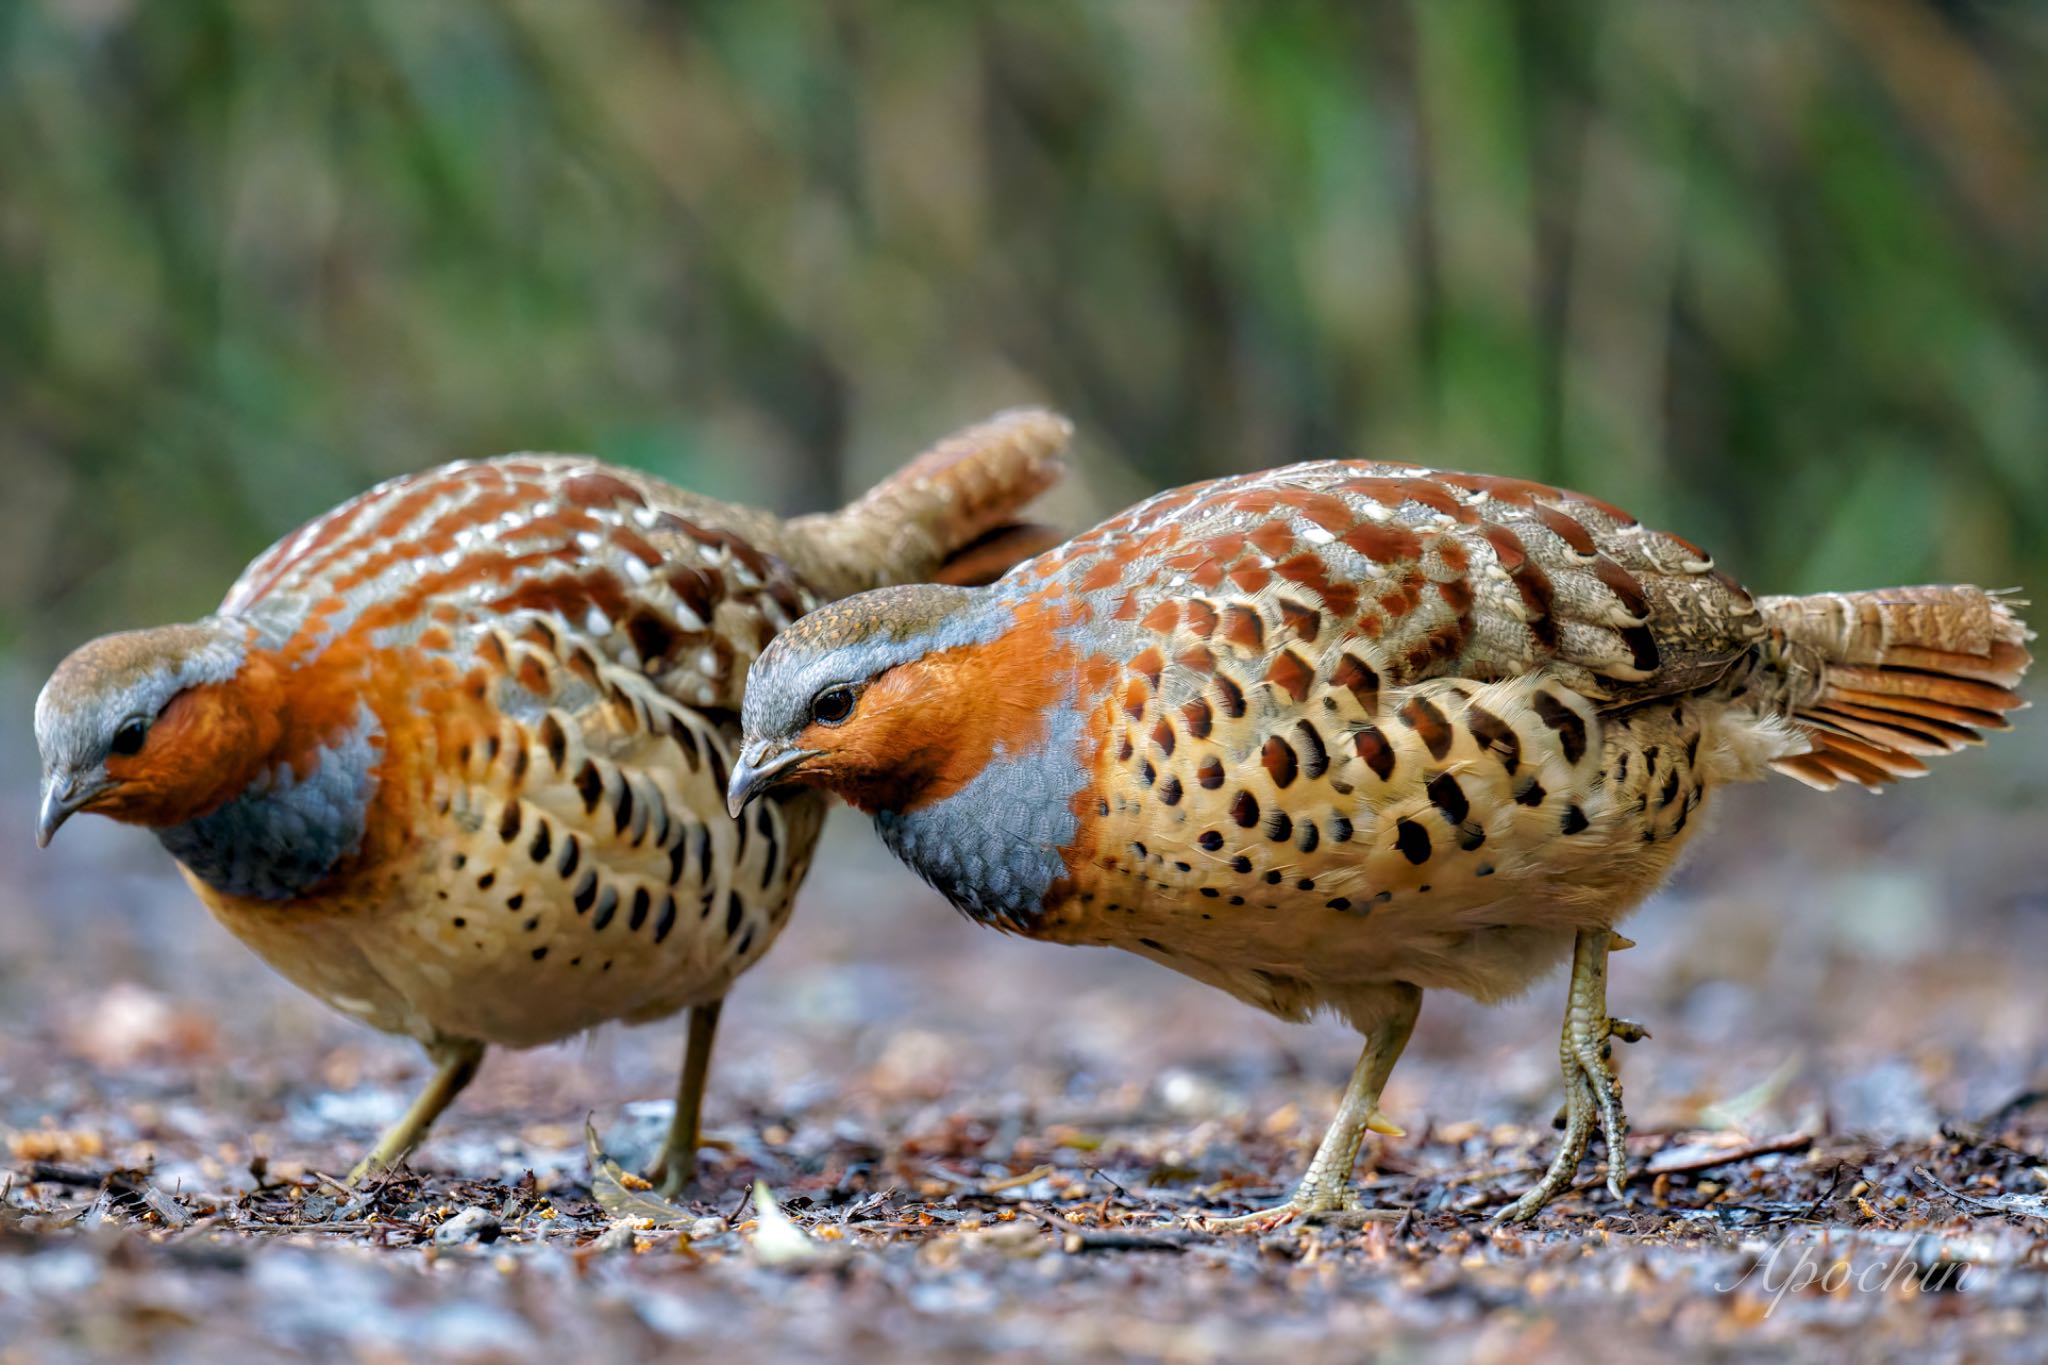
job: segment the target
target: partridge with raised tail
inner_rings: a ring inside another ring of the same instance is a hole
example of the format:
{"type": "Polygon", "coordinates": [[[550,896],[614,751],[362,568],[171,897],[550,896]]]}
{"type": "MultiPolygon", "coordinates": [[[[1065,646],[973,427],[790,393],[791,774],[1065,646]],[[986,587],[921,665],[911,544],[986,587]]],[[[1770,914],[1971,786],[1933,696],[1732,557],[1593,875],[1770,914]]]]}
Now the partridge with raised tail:
{"type": "Polygon", "coordinates": [[[1593,498],[1525,481],[1385,464],[1324,461],[1167,491],[982,587],[908,586],[855,596],[812,613],[776,639],[752,667],[731,809],[769,790],[823,786],[871,814],[887,845],[971,918],[1037,939],[1127,948],[1289,1020],[1331,1009],[1368,1037],[1340,1110],[1291,1200],[1248,1221],[1359,1212],[1350,1174],[1365,1131],[1383,1128],[1379,1093],[1431,988],[1497,1001],[1571,958],[1570,996],[1560,1043],[1568,1122],[1555,1163],[1504,1215],[1526,1219],[1567,1185],[1598,1126],[1616,1196],[1625,1177],[1625,1121],[1609,1043],[1642,1031],[1607,1014],[1604,974],[1616,924],[1664,878],[1716,788],[1779,771],[1816,786],[1887,784],[2005,724],[2029,657],[2015,603],[1970,586],[1755,599],[1696,548],[1593,498]]]}
{"type": "Polygon", "coordinates": [[[723,807],[747,666],[777,631],[822,602],[850,592],[942,574],[980,582],[1048,540],[1012,523],[1017,510],[1056,477],[1068,426],[1052,414],[1019,410],[951,437],[841,512],[788,519],[711,500],[581,456],[525,455],[451,465],[381,485],[286,537],[250,565],[217,612],[197,622],[105,636],[61,663],[37,702],[36,731],[45,772],[39,842],[79,810],[152,828],[216,917],[278,971],[331,1005],[375,1027],[421,1040],[440,1072],[356,1172],[395,1162],[470,1079],[487,1044],[537,1046],[612,1020],[644,1022],[690,1008],[690,1039],[661,1173],[671,1193],[694,1171],[699,1106],[718,1009],[729,988],[776,940],[813,853],[825,799],[795,790],[736,820],[723,807]]]}

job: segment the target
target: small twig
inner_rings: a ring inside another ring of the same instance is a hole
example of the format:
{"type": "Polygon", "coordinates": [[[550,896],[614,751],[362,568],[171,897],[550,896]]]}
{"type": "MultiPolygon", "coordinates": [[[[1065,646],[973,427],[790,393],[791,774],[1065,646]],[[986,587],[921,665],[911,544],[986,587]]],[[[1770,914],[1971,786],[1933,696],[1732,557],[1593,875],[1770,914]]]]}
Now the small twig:
{"type": "Polygon", "coordinates": [[[1036,1206],[1020,1205],[1021,1210],[1035,1219],[1061,1239],[1062,1250],[1069,1254],[1118,1251],[1159,1251],[1182,1255],[1190,1241],[1205,1240],[1197,1234],[1177,1231],[1143,1232],[1124,1230],[1099,1230],[1084,1228],[1058,1220],[1036,1206]]]}
{"type": "Polygon", "coordinates": [[[1109,1186],[1119,1197],[1127,1200],[1131,1198],[1130,1193],[1112,1177],[1098,1167],[1085,1167],[1090,1176],[1101,1180],[1109,1186]]]}
{"type": "Polygon", "coordinates": [[[2007,1212],[1986,1201],[1954,1189],[1941,1181],[1924,1168],[1915,1166],[1911,1173],[1913,1179],[1923,1187],[1947,1196],[1960,1204],[2001,1213],[2007,1212]]]}
{"type": "Polygon", "coordinates": [[[1816,1221],[1820,1209],[1829,1201],[1840,1184],[1843,1177],[1844,1165],[1838,1164],[1834,1169],[1828,1187],[1819,1194],[1800,1216],[1800,1221],[1816,1221]]]}
{"type": "Polygon", "coordinates": [[[1183,1254],[1192,1235],[1174,1232],[1160,1233],[1132,1232],[1119,1230],[1100,1231],[1069,1226],[1064,1232],[1062,1249],[1069,1254],[1115,1251],[1154,1251],[1183,1254]]]}
{"type": "Polygon", "coordinates": [[[856,1199],[839,1210],[838,1222],[841,1227],[849,1226],[856,1217],[866,1216],[885,1206],[895,1191],[895,1187],[891,1186],[883,1190],[872,1192],[856,1199]]]}
{"type": "Polygon", "coordinates": [[[1056,1168],[1050,1165],[1040,1165],[1028,1171],[982,1185],[977,1192],[981,1194],[994,1194],[1030,1185],[1057,1173],[1056,1168]]]}
{"type": "Polygon", "coordinates": [[[1655,1156],[1631,1173],[1632,1179],[1648,1176],[1693,1173],[1742,1162],[1764,1156],[1805,1150],[1813,1144],[1812,1134],[1794,1133],[1753,1143],[1737,1148],[1711,1150],[1694,1157],[1662,1164],[1655,1156]]]}
{"type": "Polygon", "coordinates": [[[1945,1184],[1924,1168],[1915,1166],[1912,1171],[1913,1178],[1925,1187],[1931,1186],[1935,1190],[1963,1205],[2003,1216],[2019,1216],[2048,1221],[2048,1214],[2014,1206],[2013,1198],[2007,1197],[2001,1200],[1987,1200],[1964,1193],[1945,1184]]]}

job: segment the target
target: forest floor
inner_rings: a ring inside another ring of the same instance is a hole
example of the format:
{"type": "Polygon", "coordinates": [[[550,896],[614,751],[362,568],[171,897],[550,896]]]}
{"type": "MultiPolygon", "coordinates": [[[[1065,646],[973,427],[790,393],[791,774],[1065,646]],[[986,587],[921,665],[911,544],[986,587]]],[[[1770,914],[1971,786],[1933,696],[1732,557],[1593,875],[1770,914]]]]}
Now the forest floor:
{"type": "Polygon", "coordinates": [[[704,1178],[692,1202],[668,1209],[590,1160],[584,1120],[627,1168],[648,1158],[666,1120],[679,1025],[620,1031],[533,1053],[498,1053],[405,1171],[354,1190],[341,1177],[426,1074],[411,1044],[370,1034],[291,991],[207,919],[147,839],[82,819],[44,856],[10,835],[0,862],[0,1362],[145,1357],[220,1361],[258,1354],[332,1360],[637,1358],[685,1345],[726,1359],[959,1357],[1297,1360],[1364,1356],[1639,1359],[1655,1354],[2039,1359],[2048,1323],[2048,846],[2039,766],[2006,768],[1997,801],[1945,802],[1940,777],[1880,800],[1767,790],[1730,802],[1676,884],[1629,923],[1642,946],[1615,961],[1612,1005],[1656,1036],[1623,1052],[1638,1177],[1618,1205],[1589,1160],[1577,1190],[1519,1229],[1486,1221],[1549,1160],[1562,978],[1498,1010],[1433,996],[1385,1102],[1408,1136],[1370,1139],[1359,1173],[1390,1221],[1219,1235],[1199,1219],[1282,1197],[1333,1110],[1356,1044],[1338,1025],[1287,1026],[1131,957],[1010,941],[957,920],[842,815],[786,938],[731,999],[713,1073],[704,1178]]]}

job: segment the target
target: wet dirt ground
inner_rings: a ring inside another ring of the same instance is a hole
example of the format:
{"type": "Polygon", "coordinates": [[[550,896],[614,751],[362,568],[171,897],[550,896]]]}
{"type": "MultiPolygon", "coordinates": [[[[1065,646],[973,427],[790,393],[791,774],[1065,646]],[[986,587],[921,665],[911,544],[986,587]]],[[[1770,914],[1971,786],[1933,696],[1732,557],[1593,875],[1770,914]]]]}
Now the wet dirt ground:
{"type": "Polygon", "coordinates": [[[628,1169],[649,1157],[666,1120],[681,1025],[616,1030],[534,1053],[497,1053],[405,1172],[357,1190],[341,1177],[426,1076],[413,1045],[369,1033],[292,991],[204,916],[149,838],[83,819],[41,856],[28,836],[33,776],[18,750],[0,754],[0,1197],[0,1359],[597,1359],[687,1348],[728,1359],[1026,1357],[1298,1360],[1363,1356],[1637,1359],[1650,1352],[1795,1358],[2033,1359],[2048,1346],[2048,986],[2048,742],[2026,733],[1884,798],[1775,789],[1734,793],[1675,884],[1628,924],[1640,947],[1614,960],[1612,1005],[1655,1036],[1623,1052],[1637,1177],[1617,1205],[1589,1160],[1575,1192],[1523,1229],[1486,1221],[1549,1158],[1562,978],[1499,1010],[1433,996],[1384,1104],[1408,1135],[1370,1139],[1359,1173],[1389,1221],[1219,1236],[1198,1226],[1203,1211],[1240,1211],[1284,1194],[1334,1107],[1356,1045],[1339,1025],[1288,1026],[1132,957],[1012,941],[964,923],[886,858],[859,821],[839,814],[790,932],[729,1002],[713,1075],[704,1180],[687,1207],[667,1208],[591,1164],[584,1123],[628,1169]]]}

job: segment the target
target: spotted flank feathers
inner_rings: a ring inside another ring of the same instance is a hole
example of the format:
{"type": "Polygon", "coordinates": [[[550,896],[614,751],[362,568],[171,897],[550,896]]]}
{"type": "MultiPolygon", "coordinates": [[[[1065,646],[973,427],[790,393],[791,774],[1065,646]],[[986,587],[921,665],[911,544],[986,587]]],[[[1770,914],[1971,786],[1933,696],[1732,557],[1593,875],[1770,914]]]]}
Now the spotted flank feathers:
{"type": "MultiPolygon", "coordinates": [[[[790,520],[714,501],[581,456],[527,455],[456,464],[387,482],[285,537],[253,562],[207,621],[94,642],[61,667],[43,697],[50,747],[150,688],[159,714],[140,753],[104,761],[139,797],[108,813],[156,828],[214,913],[272,964],[326,1001],[378,1027],[419,1037],[533,1045],[613,1020],[647,1020],[718,999],[774,943],[814,852],[824,797],[793,789],[732,818],[724,804],[747,668],[776,633],[819,605],[852,591],[931,577],[971,548],[970,577],[1009,565],[997,549],[1021,506],[1056,477],[1067,424],[1045,412],[1015,412],[951,438],[842,512],[790,520]],[[159,674],[199,684],[157,687],[159,674]]],[[[81,740],[68,763],[82,771],[101,757],[81,740]]]]}
{"type": "Polygon", "coordinates": [[[891,845],[967,913],[1019,933],[1137,951],[1289,1018],[1325,1007],[1364,1019],[1388,983],[1453,988],[1489,1001],[1516,992],[1568,954],[1577,931],[1613,925],[1663,878],[1718,788],[1781,769],[1807,779],[1887,780],[2003,721],[2028,658],[2012,604],[1967,586],[1759,602],[1694,546],[1592,498],[1524,481],[1383,464],[1321,462],[1167,491],[1014,570],[991,588],[944,597],[855,596],[797,628],[758,664],[746,719],[749,744],[779,733],[819,752],[805,774],[873,811],[891,845]],[[841,673],[868,689],[854,717],[831,733],[804,726],[786,698],[841,673]],[[901,743],[891,699],[916,697],[918,741],[975,757],[927,772],[881,761],[901,743]]]}

